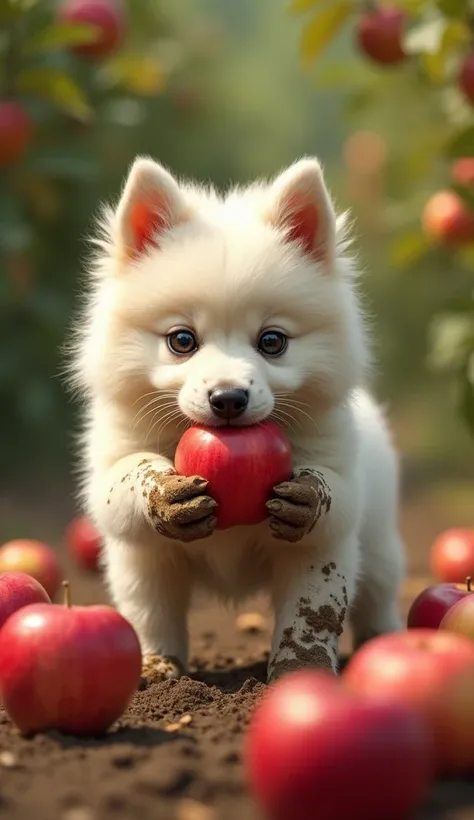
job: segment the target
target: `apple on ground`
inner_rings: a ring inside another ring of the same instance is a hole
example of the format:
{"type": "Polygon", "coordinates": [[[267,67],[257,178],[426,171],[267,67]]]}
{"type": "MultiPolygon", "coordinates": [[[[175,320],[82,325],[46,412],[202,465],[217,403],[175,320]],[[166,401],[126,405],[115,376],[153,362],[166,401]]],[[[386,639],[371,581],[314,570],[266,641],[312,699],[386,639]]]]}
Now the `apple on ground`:
{"type": "Polygon", "coordinates": [[[180,475],[188,476],[197,475],[209,481],[208,492],[218,504],[216,513],[218,529],[224,529],[239,525],[253,525],[266,519],[269,515],[265,505],[269,499],[274,486],[290,479],[292,472],[292,456],[291,447],[284,433],[274,423],[266,422],[255,426],[210,428],[199,425],[195,425],[186,430],[178,444],[175,455],[175,468],[180,475]]]}
{"type": "Polygon", "coordinates": [[[437,775],[461,776],[474,771],[474,744],[473,740],[474,724],[474,644],[465,637],[447,631],[427,629],[411,629],[374,638],[357,651],[348,664],[342,676],[343,685],[352,693],[367,696],[374,700],[390,698],[412,707],[425,719],[432,731],[437,775]]]}
{"type": "Polygon", "coordinates": [[[248,779],[258,802],[273,820],[307,820],[311,817],[338,820],[347,817],[353,820],[396,820],[411,814],[426,795],[433,773],[431,737],[422,718],[410,707],[393,701],[380,702],[348,695],[339,684],[339,680],[317,670],[307,670],[291,674],[270,688],[255,709],[246,738],[245,761],[248,779]]]}
{"type": "Polygon", "coordinates": [[[466,98],[470,103],[474,103],[474,54],[470,53],[464,60],[461,66],[459,74],[458,83],[466,98]]]}
{"type": "Polygon", "coordinates": [[[449,609],[462,599],[473,594],[470,577],[468,577],[465,584],[453,584],[449,583],[433,585],[420,592],[409,609],[407,624],[408,628],[426,628],[437,629],[449,609]]]}
{"type": "Polygon", "coordinates": [[[85,516],[77,516],[70,523],[66,530],[65,538],[68,550],[78,565],[90,571],[95,572],[99,572],[99,562],[101,550],[102,539],[100,534],[91,520],[85,516]]]}
{"type": "Polygon", "coordinates": [[[0,549],[0,572],[6,572],[17,571],[26,573],[36,579],[44,588],[51,599],[55,596],[61,584],[62,574],[59,562],[54,552],[45,543],[32,539],[16,539],[5,543],[0,549]]]}
{"type": "Polygon", "coordinates": [[[474,241],[474,214],[466,205],[460,196],[452,190],[442,190],[430,197],[425,205],[422,216],[422,225],[427,236],[435,243],[455,247],[474,241]]]}
{"type": "Polygon", "coordinates": [[[431,549],[430,561],[432,573],[442,582],[462,583],[468,577],[474,577],[474,529],[468,528],[452,528],[441,533],[434,542],[431,549]]]}
{"type": "Polygon", "coordinates": [[[97,30],[97,37],[92,41],[71,46],[71,51],[81,58],[105,58],[117,49],[124,39],[126,26],[125,13],[122,0],[63,0],[58,9],[58,20],[62,23],[74,23],[94,26],[97,30]]]}
{"type": "Polygon", "coordinates": [[[31,604],[42,603],[51,603],[50,599],[46,591],[37,580],[23,572],[5,572],[0,574],[0,628],[12,614],[21,608],[31,604]]]}
{"type": "Polygon", "coordinates": [[[66,605],[52,604],[35,604],[22,608],[11,616],[0,631],[0,699],[8,715],[20,731],[26,735],[53,729],[75,735],[101,735],[123,714],[141,680],[141,652],[138,638],[131,624],[110,606],[70,606],[67,600],[66,605]]]}
{"type": "Polygon", "coordinates": [[[33,138],[33,125],[26,111],[18,102],[4,99],[0,101],[0,166],[5,166],[10,165],[18,161],[26,152],[30,146],[33,138]]]}
{"type": "Polygon", "coordinates": [[[358,22],[356,33],[357,42],[360,50],[373,61],[381,65],[393,65],[398,64],[405,60],[407,56],[403,47],[403,40],[404,28],[407,18],[406,13],[394,5],[387,4],[378,6],[362,15],[358,22]]]}
{"type": "Polygon", "coordinates": [[[464,636],[474,642],[474,595],[471,594],[464,597],[456,602],[447,612],[443,618],[440,625],[440,629],[455,633],[464,636]]]}

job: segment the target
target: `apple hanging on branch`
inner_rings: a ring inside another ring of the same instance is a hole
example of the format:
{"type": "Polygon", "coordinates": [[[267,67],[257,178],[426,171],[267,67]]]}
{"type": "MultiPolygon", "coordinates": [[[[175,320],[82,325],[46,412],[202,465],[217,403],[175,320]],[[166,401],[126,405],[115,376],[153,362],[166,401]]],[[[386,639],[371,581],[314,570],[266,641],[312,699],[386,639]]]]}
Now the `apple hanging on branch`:
{"type": "Polygon", "coordinates": [[[101,735],[123,714],[140,682],[142,657],[138,638],[131,624],[113,608],[108,606],[70,606],[69,587],[65,582],[66,604],[34,604],[18,610],[6,622],[0,632],[0,699],[9,717],[21,732],[26,735],[53,729],[75,735],[101,735]]]}
{"type": "Polygon", "coordinates": [[[211,428],[195,425],[186,430],[178,444],[175,455],[175,466],[178,473],[185,476],[198,475],[209,481],[208,491],[218,504],[217,513],[217,528],[224,529],[235,526],[257,524],[269,516],[265,505],[275,485],[289,479],[292,473],[292,453],[290,444],[282,431],[270,421],[249,427],[231,427],[211,428]]]}
{"type": "Polygon", "coordinates": [[[21,159],[30,146],[33,138],[33,125],[29,116],[22,105],[15,100],[0,100],[0,166],[6,166],[15,163],[21,159]]]}

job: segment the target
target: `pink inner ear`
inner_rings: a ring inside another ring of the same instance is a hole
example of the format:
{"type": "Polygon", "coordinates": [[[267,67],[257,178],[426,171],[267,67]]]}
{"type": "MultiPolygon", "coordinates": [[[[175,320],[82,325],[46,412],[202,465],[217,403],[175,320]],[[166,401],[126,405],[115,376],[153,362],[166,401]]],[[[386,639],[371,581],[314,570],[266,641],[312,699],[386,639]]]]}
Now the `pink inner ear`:
{"type": "Polygon", "coordinates": [[[298,195],[294,195],[289,198],[287,205],[289,227],[288,238],[291,242],[297,240],[302,243],[304,251],[309,254],[321,255],[317,245],[317,236],[320,224],[318,209],[314,203],[308,202],[302,197],[298,195]]]}
{"type": "Polygon", "coordinates": [[[155,237],[167,224],[167,214],[166,203],[163,197],[158,195],[154,195],[142,200],[137,201],[132,207],[130,215],[130,226],[133,238],[133,242],[134,248],[138,254],[142,253],[147,245],[152,243],[156,248],[158,244],[155,237]]]}

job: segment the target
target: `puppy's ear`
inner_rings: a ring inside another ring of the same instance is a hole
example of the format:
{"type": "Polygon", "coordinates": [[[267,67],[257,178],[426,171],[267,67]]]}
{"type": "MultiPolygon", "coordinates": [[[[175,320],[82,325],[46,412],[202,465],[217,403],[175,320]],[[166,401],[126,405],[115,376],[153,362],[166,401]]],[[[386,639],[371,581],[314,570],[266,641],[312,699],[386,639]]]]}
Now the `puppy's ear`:
{"type": "Polygon", "coordinates": [[[336,232],[336,218],[330,197],[325,185],[320,164],[316,159],[308,158],[296,162],[276,178],[269,190],[269,208],[267,216],[271,224],[286,231],[287,241],[297,241],[304,252],[320,262],[329,270],[332,266],[335,258],[336,232]]]}
{"type": "Polygon", "coordinates": [[[186,209],[183,195],[174,179],[162,166],[150,159],[139,157],[134,161],[124,187],[116,213],[116,235],[122,252],[125,258],[137,258],[150,246],[159,247],[161,235],[186,219],[186,209]]]}

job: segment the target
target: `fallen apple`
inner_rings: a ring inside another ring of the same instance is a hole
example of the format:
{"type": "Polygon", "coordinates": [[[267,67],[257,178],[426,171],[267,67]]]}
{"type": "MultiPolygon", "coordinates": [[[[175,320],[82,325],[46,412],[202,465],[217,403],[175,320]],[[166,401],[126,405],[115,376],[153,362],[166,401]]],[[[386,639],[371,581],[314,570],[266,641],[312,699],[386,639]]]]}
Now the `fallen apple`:
{"type": "Polygon", "coordinates": [[[269,500],[274,486],[290,478],[292,471],[292,454],[290,444],[282,431],[270,421],[255,426],[238,428],[207,428],[197,424],[185,431],[178,444],[175,455],[175,466],[178,473],[185,476],[198,475],[209,481],[208,493],[217,501],[217,528],[224,529],[239,525],[252,525],[262,521],[269,516],[265,504],[269,500]]]}
{"type": "Polygon", "coordinates": [[[245,761],[250,785],[260,805],[272,820],[308,820],[311,816],[334,820],[349,817],[354,820],[399,820],[413,811],[425,796],[432,778],[433,766],[430,735],[422,719],[411,707],[395,702],[380,702],[349,695],[326,673],[312,670],[293,673],[271,688],[255,709],[246,738],[245,761]]]}
{"type": "Polygon", "coordinates": [[[0,699],[8,715],[20,731],[26,735],[53,729],[75,735],[98,735],[104,733],[123,713],[140,682],[141,670],[141,650],[135,631],[128,621],[110,606],[71,606],[68,599],[66,605],[52,604],[35,604],[22,608],[11,616],[0,631],[0,699]]]}
{"type": "Polygon", "coordinates": [[[473,740],[474,718],[474,644],[465,637],[446,631],[427,629],[411,629],[374,638],[359,649],[349,662],[342,676],[343,685],[352,693],[368,696],[374,700],[388,697],[415,708],[432,729],[437,774],[443,775],[461,775],[474,771],[474,744],[473,740]]]}
{"type": "Polygon", "coordinates": [[[430,561],[432,571],[439,580],[445,582],[462,583],[469,576],[474,577],[474,529],[468,528],[453,528],[445,531],[438,536],[432,545],[430,561]]]}
{"type": "Polygon", "coordinates": [[[59,562],[54,552],[45,544],[39,541],[31,539],[16,539],[6,543],[0,547],[0,572],[20,571],[32,576],[43,586],[51,599],[55,596],[61,584],[62,574],[59,562]]]}
{"type": "Polygon", "coordinates": [[[0,574],[0,629],[8,618],[19,609],[31,604],[40,603],[51,603],[47,592],[37,580],[23,572],[5,572],[0,574]]]}
{"type": "Polygon", "coordinates": [[[464,584],[439,584],[428,587],[419,594],[410,607],[407,620],[407,628],[426,628],[437,629],[449,609],[462,599],[473,594],[471,586],[471,580],[469,576],[464,584]]]}
{"type": "Polygon", "coordinates": [[[65,537],[68,550],[78,565],[92,572],[98,572],[102,540],[100,534],[91,520],[85,516],[78,516],[72,520],[66,530],[65,537]]]}
{"type": "Polygon", "coordinates": [[[462,635],[474,642],[474,594],[467,595],[460,599],[447,611],[440,624],[440,629],[462,635]]]}

